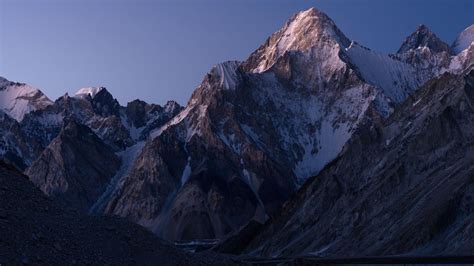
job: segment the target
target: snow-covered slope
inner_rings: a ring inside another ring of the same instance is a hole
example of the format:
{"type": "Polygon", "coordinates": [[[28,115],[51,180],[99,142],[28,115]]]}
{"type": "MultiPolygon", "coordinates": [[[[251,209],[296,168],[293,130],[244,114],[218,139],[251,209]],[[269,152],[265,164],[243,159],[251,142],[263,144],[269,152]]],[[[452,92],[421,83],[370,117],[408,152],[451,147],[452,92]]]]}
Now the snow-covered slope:
{"type": "Polygon", "coordinates": [[[398,104],[423,83],[418,77],[416,69],[413,66],[384,54],[375,52],[356,43],[352,42],[350,46],[344,50],[349,57],[350,62],[354,64],[357,70],[365,81],[383,90],[383,93],[398,104]]]}
{"type": "Polygon", "coordinates": [[[0,109],[16,120],[21,121],[26,114],[32,111],[45,108],[47,106],[52,104],[52,101],[46,96],[38,89],[25,84],[11,82],[1,77],[0,78],[0,109]]]}
{"type": "Polygon", "coordinates": [[[472,25],[471,25],[461,32],[453,44],[451,50],[452,48],[453,53],[458,54],[469,47],[474,41],[474,24],[472,25]]]}

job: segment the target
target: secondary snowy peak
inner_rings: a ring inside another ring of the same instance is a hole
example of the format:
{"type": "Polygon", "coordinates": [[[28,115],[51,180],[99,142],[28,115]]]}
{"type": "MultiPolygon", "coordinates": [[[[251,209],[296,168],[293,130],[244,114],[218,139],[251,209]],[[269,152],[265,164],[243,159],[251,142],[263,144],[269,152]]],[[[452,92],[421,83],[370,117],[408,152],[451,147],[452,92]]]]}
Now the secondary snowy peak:
{"type": "Polygon", "coordinates": [[[445,52],[450,53],[450,49],[448,45],[436,36],[427,26],[422,24],[418,27],[416,31],[407,37],[399,49],[397,53],[402,53],[419,48],[426,47],[435,52],[445,52]]]}
{"type": "Polygon", "coordinates": [[[88,95],[92,98],[94,98],[98,93],[104,89],[106,89],[103,87],[86,87],[78,90],[75,94],[75,96],[80,97],[87,97],[88,95]]]}
{"type": "Polygon", "coordinates": [[[458,54],[469,47],[474,41],[474,24],[472,25],[471,25],[461,32],[455,41],[452,45],[452,50],[454,54],[458,54]]]}
{"type": "Polygon", "coordinates": [[[38,89],[30,86],[26,84],[13,82],[9,81],[4,78],[0,78],[0,109],[16,120],[21,121],[26,114],[32,111],[45,108],[47,106],[52,104],[52,101],[38,89]]]}
{"type": "Polygon", "coordinates": [[[278,59],[288,52],[297,51],[305,54],[310,52],[315,49],[319,50],[323,47],[329,47],[333,46],[346,47],[351,43],[327,15],[313,8],[307,10],[297,13],[288,20],[282,29],[271,35],[264,45],[263,45],[253,53],[244,64],[244,69],[251,72],[260,73],[266,71],[276,63],[278,59]]]}

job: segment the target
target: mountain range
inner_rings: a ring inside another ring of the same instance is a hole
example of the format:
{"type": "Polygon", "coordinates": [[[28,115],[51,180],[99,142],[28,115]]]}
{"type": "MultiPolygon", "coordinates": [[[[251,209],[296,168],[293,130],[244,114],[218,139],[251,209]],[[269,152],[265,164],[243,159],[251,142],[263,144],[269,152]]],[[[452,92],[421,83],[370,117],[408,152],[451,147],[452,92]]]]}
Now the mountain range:
{"type": "Polygon", "coordinates": [[[474,181],[472,177],[474,92],[474,24],[465,29],[451,45],[445,43],[425,25],[421,25],[405,40],[395,54],[379,53],[347,38],[329,17],[314,7],[296,14],[244,61],[229,61],[214,66],[195,90],[185,107],[171,100],[163,106],[135,100],[122,107],[105,87],[82,88],[73,96],[66,94],[53,102],[39,90],[28,85],[0,78],[0,156],[18,168],[47,195],[69,206],[94,215],[116,215],[143,226],[166,240],[224,239],[215,247],[216,251],[264,256],[292,256],[309,254],[317,256],[419,254],[470,254],[474,250],[473,211],[474,181]]]}

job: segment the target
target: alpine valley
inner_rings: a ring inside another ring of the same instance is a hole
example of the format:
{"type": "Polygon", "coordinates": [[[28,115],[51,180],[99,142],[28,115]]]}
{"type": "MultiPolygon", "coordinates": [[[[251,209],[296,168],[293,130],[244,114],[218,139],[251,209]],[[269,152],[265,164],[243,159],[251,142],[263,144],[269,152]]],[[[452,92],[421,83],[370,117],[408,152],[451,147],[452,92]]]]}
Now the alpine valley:
{"type": "Polygon", "coordinates": [[[67,94],[53,101],[36,88],[0,77],[0,157],[24,173],[34,185],[55,201],[91,216],[118,216],[143,226],[159,237],[172,242],[212,239],[221,240],[212,250],[219,252],[267,257],[319,256],[456,255],[474,255],[474,24],[465,29],[450,46],[441,40],[426,25],[421,25],[405,40],[395,54],[381,54],[349,39],[326,14],[312,8],[294,15],[243,62],[229,61],[214,66],[193,93],[185,107],[171,100],[163,106],[135,100],[122,107],[105,87],[82,88],[74,95],[67,94]]]}

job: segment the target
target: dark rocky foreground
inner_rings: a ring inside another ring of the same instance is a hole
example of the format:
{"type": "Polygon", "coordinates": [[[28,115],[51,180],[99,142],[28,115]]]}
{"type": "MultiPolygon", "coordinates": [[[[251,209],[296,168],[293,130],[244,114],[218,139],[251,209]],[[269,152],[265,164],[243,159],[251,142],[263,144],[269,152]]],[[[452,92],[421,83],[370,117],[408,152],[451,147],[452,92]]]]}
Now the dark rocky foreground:
{"type": "Polygon", "coordinates": [[[23,175],[10,166],[0,161],[0,265],[192,265],[231,265],[236,263],[229,258],[213,253],[207,253],[193,254],[179,250],[161,240],[143,228],[119,218],[94,216],[85,215],[73,209],[67,208],[61,203],[46,196],[23,175]]]}
{"type": "Polygon", "coordinates": [[[276,258],[270,259],[266,258],[258,259],[252,258],[246,259],[242,259],[242,263],[258,265],[368,265],[366,264],[375,265],[398,265],[403,264],[404,266],[415,265],[433,265],[437,264],[450,265],[468,265],[474,262],[474,256],[429,256],[425,257],[419,256],[386,256],[384,257],[358,257],[336,258],[303,257],[293,258],[276,258]]]}

